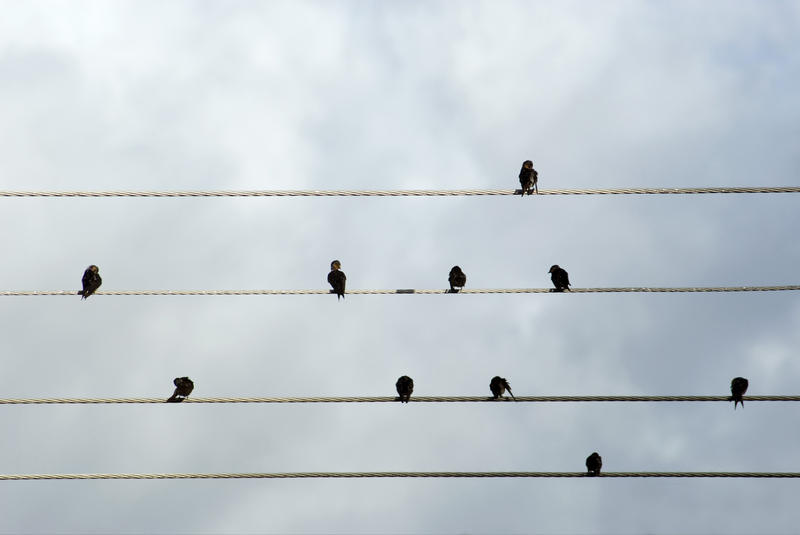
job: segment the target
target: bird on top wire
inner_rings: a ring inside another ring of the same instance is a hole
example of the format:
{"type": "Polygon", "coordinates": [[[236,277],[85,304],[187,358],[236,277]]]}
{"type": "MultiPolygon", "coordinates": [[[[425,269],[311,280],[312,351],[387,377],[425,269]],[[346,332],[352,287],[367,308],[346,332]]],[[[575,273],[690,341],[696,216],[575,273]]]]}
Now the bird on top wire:
{"type": "Polygon", "coordinates": [[[458,293],[460,289],[464,287],[466,283],[466,276],[459,266],[454,266],[450,271],[448,280],[450,285],[449,293],[458,293]]]}
{"type": "Polygon", "coordinates": [[[413,392],[414,384],[413,379],[408,376],[404,375],[399,377],[396,383],[396,389],[399,397],[395,398],[401,402],[408,403],[411,395],[413,392]]]}
{"type": "Polygon", "coordinates": [[[738,403],[741,403],[743,408],[743,396],[746,392],[749,385],[749,381],[745,378],[741,377],[735,377],[731,382],[730,388],[732,395],[727,399],[730,401],[734,401],[734,407],[735,411],[738,403]]]}
{"type": "Polygon", "coordinates": [[[521,196],[524,196],[526,192],[530,195],[534,190],[538,195],[538,172],[533,167],[533,162],[529,160],[524,161],[519,175],[519,179],[521,186],[521,196]]]}
{"type": "Polygon", "coordinates": [[[552,265],[549,271],[551,275],[551,280],[555,288],[550,291],[553,292],[562,292],[565,290],[569,291],[569,286],[571,286],[567,271],[562,268],[558,265],[552,265]]]}
{"type": "Polygon", "coordinates": [[[179,403],[186,399],[191,393],[193,391],[194,385],[193,381],[187,377],[179,377],[174,379],[175,390],[172,396],[165,401],[168,403],[179,403]]]}
{"type": "Polygon", "coordinates": [[[496,400],[501,399],[506,390],[508,392],[515,401],[513,393],[512,393],[510,385],[506,379],[499,376],[496,376],[491,379],[489,386],[493,396],[491,399],[496,400]]]}
{"type": "Polygon", "coordinates": [[[77,293],[77,294],[82,296],[81,300],[87,299],[91,295],[101,286],[102,280],[99,274],[99,268],[95,265],[90,265],[85,271],[82,278],[82,290],[77,293]]]}

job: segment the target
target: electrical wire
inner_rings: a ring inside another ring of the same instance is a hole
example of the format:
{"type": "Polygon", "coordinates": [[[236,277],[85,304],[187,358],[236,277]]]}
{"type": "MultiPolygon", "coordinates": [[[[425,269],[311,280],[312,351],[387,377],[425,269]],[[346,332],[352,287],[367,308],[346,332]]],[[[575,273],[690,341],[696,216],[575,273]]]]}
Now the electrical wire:
{"type": "MultiPolygon", "coordinates": [[[[519,195],[520,189],[462,189],[460,190],[265,190],[243,191],[0,191],[0,197],[45,197],[52,198],[75,197],[89,198],[112,197],[145,198],[150,197],[163,198],[210,197],[430,197],[453,196],[502,196],[519,195]]],[[[750,193],[800,193],[800,186],[752,187],[729,187],[647,188],[575,189],[560,189],[542,190],[530,197],[546,195],[595,195],[712,194],[750,193]]]]}
{"type": "MultiPolygon", "coordinates": [[[[146,473],[134,474],[130,473],[64,474],[0,474],[0,481],[29,480],[156,480],[179,479],[301,479],[324,478],[349,479],[354,478],[590,478],[586,472],[533,472],[525,471],[491,472],[387,472],[284,472],[240,473],[146,473]]],[[[591,479],[616,478],[800,478],[800,472],[602,472],[601,476],[591,476],[591,479]]]]}
{"type": "MultiPolygon", "coordinates": [[[[555,396],[517,396],[513,398],[506,397],[495,400],[488,396],[411,396],[410,403],[446,403],[477,402],[500,403],[529,402],[728,402],[729,396],[707,396],[687,395],[657,396],[617,395],[555,396]]],[[[370,403],[399,402],[398,398],[390,396],[362,396],[358,397],[188,397],[182,403],[195,404],[265,403],[370,403]]],[[[160,398],[0,398],[0,405],[38,405],[61,404],[164,404],[166,397],[160,398]]],[[[743,401],[752,402],[800,402],[800,395],[756,395],[743,397],[743,401]]]]}
{"type": "MultiPolygon", "coordinates": [[[[738,286],[716,287],[617,287],[595,288],[573,288],[565,292],[556,292],[547,288],[507,288],[485,289],[461,289],[457,294],[561,294],[602,293],[705,293],[795,291],[800,290],[800,285],[781,285],[779,286],[738,286]]],[[[328,295],[334,293],[330,290],[321,289],[273,290],[254,290],[145,290],[97,291],[92,295],[121,296],[234,296],[257,295],[328,295]]],[[[404,295],[408,294],[421,295],[444,294],[451,293],[446,289],[359,289],[347,291],[347,295],[404,295]]],[[[0,292],[0,296],[78,296],[77,290],[25,290],[21,291],[7,290],[0,292]]]]}

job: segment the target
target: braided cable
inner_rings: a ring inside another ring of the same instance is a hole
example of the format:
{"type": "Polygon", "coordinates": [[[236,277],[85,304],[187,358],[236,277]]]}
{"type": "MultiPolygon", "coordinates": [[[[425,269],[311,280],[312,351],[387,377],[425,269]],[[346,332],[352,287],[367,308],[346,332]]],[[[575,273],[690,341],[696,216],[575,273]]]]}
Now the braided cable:
{"type": "MultiPolygon", "coordinates": [[[[0,197],[42,197],[55,198],[74,197],[89,198],[112,197],[145,198],[230,197],[427,197],[458,196],[500,196],[519,195],[520,190],[506,189],[463,189],[459,190],[263,190],[241,191],[0,191],[0,197]]],[[[545,195],[602,195],[705,194],[758,193],[800,193],[800,186],[778,186],[776,187],[698,187],[676,188],[622,188],[600,189],[559,189],[541,190],[531,197],[545,195]]]]}
{"type": "MultiPolygon", "coordinates": [[[[134,474],[130,473],[64,474],[0,474],[0,480],[151,480],[184,479],[296,479],[329,478],[345,479],[356,478],[587,478],[587,472],[536,472],[520,471],[498,472],[397,472],[387,471],[385,472],[273,472],[251,473],[148,473],[134,474]]],[[[800,472],[605,472],[592,479],[605,478],[800,478],[800,472]]]]}
{"type": "MultiPolygon", "coordinates": [[[[800,290],[800,285],[782,285],[778,286],[740,286],[718,287],[617,287],[595,288],[574,288],[564,292],[556,292],[547,288],[519,288],[461,289],[458,294],[556,294],[603,293],[704,293],[794,291],[800,290]]],[[[258,295],[330,295],[333,291],[324,289],[266,290],[141,290],[97,291],[92,295],[125,296],[235,296],[258,295]]],[[[357,289],[347,291],[347,295],[426,295],[451,293],[446,289],[357,289]]],[[[69,290],[25,290],[19,291],[7,290],[0,292],[0,296],[78,296],[77,291],[69,290]]]]}
{"type": "MultiPolygon", "coordinates": [[[[517,396],[513,398],[506,397],[496,400],[487,396],[411,396],[410,403],[451,403],[474,402],[506,403],[523,402],[728,402],[729,396],[699,396],[695,395],[649,396],[625,395],[589,395],[585,396],[517,396]]],[[[182,403],[197,404],[266,403],[375,403],[398,402],[398,398],[390,396],[361,396],[357,397],[188,397],[182,403]]],[[[166,397],[160,398],[0,398],[0,405],[39,405],[62,404],[164,404],[166,397]]],[[[742,397],[745,402],[793,402],[800,401],[800,395],[760,395],[742,397]]]]}

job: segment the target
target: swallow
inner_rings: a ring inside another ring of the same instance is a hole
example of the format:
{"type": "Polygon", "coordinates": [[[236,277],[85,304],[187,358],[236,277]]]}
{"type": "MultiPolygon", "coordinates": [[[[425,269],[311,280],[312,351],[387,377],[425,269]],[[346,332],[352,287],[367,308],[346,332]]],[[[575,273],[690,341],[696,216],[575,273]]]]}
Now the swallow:
{"type": "Polygon", "coordinates": [[[489,386],[493,396],[491,399],[501,399],[506,389],[513,399],[515,399],[511,390],[510,385],[505,378],[503,378],[496,376],[492,378],[489,386]]]}
{"type": "Polygon", "coordinates": [[[165,401],[168,403],[177,403],[181,402],[189,396],[193,390],[194,384],[192,380],[187,377],[179,377],[174,379],[175,390],[172,396],[165,401]]]}
{"type": "Polygon", "coordinates": [[[331,269],[327,279],[329,283],[333,288],[332,293],[337,293],[337,301],[345,296],[346,275],[340,270],[341,264],[339,260],[335,260],[331,262],[331,269]]]}
{"type": "Polygon", "coordinates": [[[519,177],[521,188],[521,197],[527,192],[530,195],[534,189],[538,195],[538,172],[533,167],[533,161],[527,160],[523,162],[519,177]]]}
{"type": "Polygon", "coordinates": [[[555,288],[555,289],[550,291],[558,292],[562,292],[565,290],[569,291],[569,286],[571,286],[568,275],[567,271],[557,265],[552,265],[549,271],[551,275],[551,280],[555,288]]]}
{"type": "Polygon", "coordinates": [[[602,464],[602,458],[597,452],[593,452],[586,460],[586,465],[589,476],[599,476],[601,472],[602,464]]]}
{"type": "Polygon", "coordinates": [[[732,395],[727,399],[730,401],[734,401],[734,408],[736,409],[737,404],[741,403],[743,407],[743,396],[747,390],[749,385],[749,381],[745,378],[741,377],[736,377],[731,381],[731,385],[730,387],[732,395]]]}
{"type": "Polygon", "coordinates": [[[450,289],[449,293],[456,293],[465,286],[466,282],[466,276],[463,272],[459,266],[454,266],[450,271],[448,280],[450,285],[450,289]]]}
{"type": "Polygon", "coordinates": [[[408,376],[404,375],[399,377],[396,383],[396,389],[399,396],[397,400],[407,403],[409,402],[410,396],[413,392],[414,383],[412,378],[408,376]]]}
{"type": "Polygon", "coordinates": [[[82,296],[82,300],[87,298],[95,292],[102,284],[102,280],[99,274],[99,268],[95,265],[90,265],[85,271],[82,278],[82,285],[83,289],[76,293],[82,296]]]}

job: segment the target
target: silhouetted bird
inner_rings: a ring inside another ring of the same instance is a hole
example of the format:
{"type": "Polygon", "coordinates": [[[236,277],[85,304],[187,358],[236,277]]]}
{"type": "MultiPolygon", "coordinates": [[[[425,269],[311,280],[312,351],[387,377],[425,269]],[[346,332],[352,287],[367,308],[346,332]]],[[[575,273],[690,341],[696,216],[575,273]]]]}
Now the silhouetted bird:
{"type": "Polygon", "coordinates": [[[491,391],[493,395],[493,399],[498,399],[502,397],[506,389],[513,399],[515,399],[511,390],[510,385],[505,378],[503,378],[496,376],[492,378],[489,386],[491,391]]]}
{"type": "Polygon", "coordinates": [[[466,283],[466,276],[463,272],[459,266],[454,266],[450,271],[448,280],[450,285],[450,293],[457,293],[460,289],[464,287],[466,283]]]}
{"type": "Polygon", "coordinates": [[[555,289],[550,291],[558,292],[562,292],[565,290],[569,291],[570,284],[568,274],[566,270],[557,265],[552,265],[549,271],[551,275],[551,280],[555,288],[555,289]]]}
{"type": "Polygon", "coordinates": [[[399,377],[396,383],[396,389],[399,396],[398,400],[402,402],[408,403],[410,396],[413,392],[414,384],[413,379],[408,376],[404,375],[404,376],[399,377]]]}
{"type": "Polygon", "coordinates": [[[586,460],[586,465],[588,472],[588,476],[599,476],[601,472],[602,464],[602,458],[597,452],[593,452],[586,460]]]}
{"type": "Polygon", "coordinates": [[[333,288],[332,292],[337,294],[337,300],[340,298],[344,298],[346,282],[346,276],[344,272],[340,271],[341,265],[340,261],[336,260],[331,262],[331,269],[327,279],[329,283],[333,288]]]}
{"type": "Polygon", "coordinates": [[[180,378],[175,378],[173,382],[176,388],[172,396],[165,401],[171,403],[181,402],[189,396],[193,390],[195,384],[187,377],[178,377],[180,378]]]}
{"type": "Polygon", "coordinates": [[[95,265],[90,265],[85,271],[82,278],[82,285],[83,289],[77,293],[82,296],[82,300],[87,298],[95,292],[102,284],[102,280],[99,274],[99,268],[95,265]]]}
{"type": "Polygon", "coordinates": [[[521,188],[521,197],[527,192],[530,195],[534,189],[538,195],[538,173],[533,167],[533,161],[527,160],[523,162],[519,177],[521,188]]]}
{"type": "Polygon", "coordinates": [[[741,403],[743,407],[743,396],[747,390],[749,385],[749,381],[745,378],[741,377],[736,377],[731,381],[731,385],[730,387],[732,395],[727,399],[730,401],[734,401],[734,407],[736,410],[737,403],[741,403]]]}

